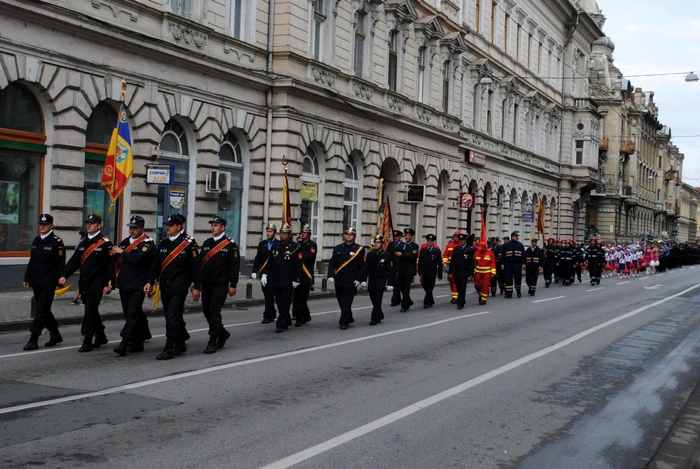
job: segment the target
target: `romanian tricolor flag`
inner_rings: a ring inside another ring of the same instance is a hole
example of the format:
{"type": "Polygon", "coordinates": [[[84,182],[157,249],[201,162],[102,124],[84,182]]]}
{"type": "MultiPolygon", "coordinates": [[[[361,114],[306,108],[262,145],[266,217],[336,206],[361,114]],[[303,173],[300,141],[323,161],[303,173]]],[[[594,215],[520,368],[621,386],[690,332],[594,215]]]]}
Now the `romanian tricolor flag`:
{"type": "Polygon", "coordinates": [[[283,182],[283,193],[282,198],[283,214],[283,218],[281,222],[291,224],[292,220],[290,203],[289,188],[287,171],[287,167],[285,165],[285,172],[283,182]]]}
{"type": "Polygon", "coordinates": [[[120,105],[118,120],[110,141],[104,166],[101,184],[109,194],[113,203],[121,195],[123,191],[134,171],[133,154],[127,116],[123,100],[120,105]]]}
{"type": "Polygon", "coordinates": [[[545,213],[543,204],[541,199],[538,201],[537,218],[537,229],[542,235],[544,240],[545,234],[545,213]]]}
{"type": "Polygon", "coordinates": [[[378,234],[383,235],[384,239],[383,249],[387,250],[386,249],[388,245],[393,239],[393,226],[391,212],[390,207],[389,198],[387,197],[380,223],[378,234]]]}

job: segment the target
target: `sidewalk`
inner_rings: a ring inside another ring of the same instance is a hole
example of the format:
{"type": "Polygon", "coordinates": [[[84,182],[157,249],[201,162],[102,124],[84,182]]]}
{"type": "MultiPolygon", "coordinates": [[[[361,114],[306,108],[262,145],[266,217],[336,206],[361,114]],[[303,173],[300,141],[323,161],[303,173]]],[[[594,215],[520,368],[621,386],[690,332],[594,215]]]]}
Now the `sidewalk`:
{"type": "MultiPolygon", "coordinates": [[[[31,289],[21,291],[0,293],[0,330],[19,330],[28,328],[31,323],[31,302],[33,295],[31,289]]],[[[264,301],[259,280],[253,280],[247,277],[241,277],[238,284],[237,294],[233,297],[229,297],[224,305],[225,309],[262,304],[264,301]],[[251,293],[247,299],[247,292],[251,293]]],[[[73,299],[74,289],[59,297],[55,297],[52,308],[52,312],[61,325],[78,323],[82,320],[84,309],[83,305],[73,305],[69,302],[73,299]]],[[[123,317],[120,299],[118,290],[103,297],[100,307],[100,313],[103,319],[117,319],[123,317]]],[[[310,294],[310,299],[330,298],[335,296],[333,284],[328,282],[326,291],[323,291],[323,284],[325,279],[318,278],[315,283],[314,290],[310,294]]],[[[162,303],[153,311],[152,300],[146,297],[143,308],[147,316],[157,316],[162,314],[162,303]]],[[[198,312],[202,310],[201,301],[196,303],[188,296],[185,305],[185,313],[198,312]]],[[[411,288],[420,288],[417,276],[411,288]]],[[[447,280],[437,281],[436,286],[447,285],[447,280]]],[[[367,294],[366,290],[360,289],[357,294],[363,295],[367,294]]],[[[414,301],[418,302],[418,296],[414,295],[414,301]]]]}

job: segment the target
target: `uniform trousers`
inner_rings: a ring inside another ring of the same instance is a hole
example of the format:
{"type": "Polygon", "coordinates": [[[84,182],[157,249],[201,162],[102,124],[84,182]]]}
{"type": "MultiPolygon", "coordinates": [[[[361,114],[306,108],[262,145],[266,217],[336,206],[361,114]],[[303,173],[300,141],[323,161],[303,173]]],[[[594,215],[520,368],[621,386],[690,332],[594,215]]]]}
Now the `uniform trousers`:
{"type": "Polygon", "coordinates": [[[495,296],[497,292],[498,286],[498,282],[497,275],[492,274],[490,280],[490,291],[493,296],[495,296]]]}
{"type": "Polygon", "coordinates": [[[574,267],[574,271],[580,283],[582,280],[582,267],[580,263],[574,267]]]}
{"type": "Polygon", "coordinates": [[[591,281],[596,281],[600,279],[602,272],[602,265],[598,259],[592,258],[588,260],[588,268],[591,279],[591,281]]]}
{"type": "Polygon", "coordinates": [[[293,297],[293,315],[297,321],[307,322],[311,320],[311,314],[308,305],[308,300],[311,288],[311,284],[306,284],[302,283],[295,289],[293,297]]]}
{"type": "Polygon", "coordinates": [[[436,273],[432,274],[427,274],[423,276],[422,284],[425,294],[423,305],[426,306],[431,306],[435,304],[435,301],[433,296],[433,292],[436,281],[436,273]]]}
{"type": "Polygon", "coordinates": [[[539,267],[530,267],[526,269],[526,283],[528,286],[528,293],[532,294],[536,293],[539,274],[539,267]]]}
{"type": "Polygon", "coordinates": [[[81,334],[86,337],[92,337],[96,334],[104,333],[103,332],[105,328],[99,314],[99,307],[103,293],[102,291],[90,292],[81,292],[81,298],[85,309],[81,329],[81,334]]]}
{"type": "Polygon", "coordinates": [[[396,274],[392,274],[393,278],[393,282],[391,284],[394,288],[392,295],[391,302],[392,305],[397,305],[402,303],[402,294],[401,285],[399,282],[399,276],[396,274]]]}
{"type": "Polygon", "coordinates": [[[120,334],[121,338],[134,342],[141,343],[152,338],[149,328],[148,321],[143,310],[143,303],[145,296],[144,290],[125,290],[119,289],[120,298],[125,319],[125,323],[120,334]]]}
{"type": "Polygon", "coordinates": [[[402,299],[401,304],[401,309],[407,309],[415,303],[410,298],[411,285],[414,275],[401,275],[401,273],[398,277],[398,282],[400,287],[402,299]]]}
{"type": "Polygon", "coordinates": [[[474,278],[474,285],[475,289],[479,295],[480,303],[484,303],[488,300],[492,277],[491,273],[475,273],[474,278]]]}
{"type": "Polygon", "coordinates": [[[457,300],[458,294],[457,290],[457,286],[454,280],[454,276],[449,276],[448,279],[450,285],[451,295],[452,300],[457,300]]]}
{"type": "Polygon", "coordinates": [[[505,264],[505,273],[506,291],[506,295],[512,296],[514,287],[518,293],[521,289],[522,275],[522,265],[519,263],[511,263],[509,264],[505,264]]]}
{"type": "Polygon", "coordinates": [[[383,301],[384,289],[380,290],[370,290],[368,291],[371,302],[373,306],[371,317],[371,321],[379,322],[384,319],[384,316],[382,308],[382,299],[383,301]]]}
{"type": "Polygon", "coordinates": [[[335,287],[336,296],[341,312],[339,323],[342,326],[347,326],[354,322],[352,311],[352,304],[356,293],[356,289],[353,285],[349,287],[335,287]]]}
{"type": "Polygon", "coordinates": [[[167,339],[177,342],[183,342],[189,339],[189,335],[186,329],[186,324],[183,317],[184,305],[187,294],[187,289],[185,292],[176,294],[166,294],[164,291],[161,296],[166,325],[166,335],[167,339]]]}
{"type": "Polygon", "coordinates": [[[268,286],[261,286],[265,301],[264,306],[264,311],[263,318],[269,319],[270,321],[275,320],[276,316],[275,305],[275,299],[274,295],[273,288],[268,286]]]}
{"type": "Polygon", "coordinates": [[[457,305],[459,307],[464,307],[466,302],[465,300],[466,294],[466,290],[468,281],[468,277],[453,277],[456,284],[458,292],[457,305]]]}
{"type": "Polygon", "coordinates": [[[562,276],[562,280],[563,284],[568,285],[572,284],[574,279],[574,267],[572,261],[562,261],[561,264],[562,276]]]}
{"type": "Polygon", "coordinates": [[[285,330],[293,323],[290,314],[290,309],[292,301],[293,289],[291,284],[288,286],[276,286],[271,289],[271,293],[274,297],[276,301],[278,312],[279,313],[277,318],[276,329],[285,330]]]}
{"type": "Polygon", "coordinates": [[[221,311],[225,303],[228,293],[228,284],[203,284],[201,293],[202,299],[203,313],[208,322],[209,328],[208,333],[210,337],[217,337],[223,333],[223,324],[221,311]]]}
{"type": "Polygon", "coordinates": [[[34,319],[30,327],[30,334],[34,336],[40,336],[44,328],[53,333],[58,331],[58,325],[54,316],[51,311],[51,309],[55,293],[55,286],[33,286],[34,298],[36,302],[36,310],[34,319]]]}
{"type": "Polygon", "coordinates": [[[554,262],[552,261],[545,261],[543,272],[545,283],[547,285],[551,284],[552,280],[552,276],[555,266],[554,262]]]}
{"type": "Polygon", "coordinates": [[[499,267],[497,270],[497,275],[500,292],[503,293],[505,290],[506,282],[505,269],[499,267]]]}

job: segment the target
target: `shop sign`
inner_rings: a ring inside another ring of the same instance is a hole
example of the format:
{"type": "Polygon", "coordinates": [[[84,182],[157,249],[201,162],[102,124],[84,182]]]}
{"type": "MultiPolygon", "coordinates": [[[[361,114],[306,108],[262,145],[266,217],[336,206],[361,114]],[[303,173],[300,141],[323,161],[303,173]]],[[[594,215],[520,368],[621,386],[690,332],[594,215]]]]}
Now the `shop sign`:
{"type": "Polygon", "coordinates": [[[175,169],[174,165],[150,164],[146,166],[146,180],[147,184],[162,185],[171,185],[174,181],[175,169]]]}
{"type": "Polygon", "coordinates": [[[316,202],[318,199],[318,183],[314,182],[302,181],[301,194],[301,199],[304,201],[316,202]]]}
{"type": "Polygon", "coordinates": [[[407,192],[407,201],[411,203],[423,203],[425,196],[425,185],[419,185],[409,184],[407,192]]]}
{"type": "Polygon", "coordinates": [[[184,188],[169,187],[169,203],[170,207],[177,210],[181,210],[185,205],[186,201],[185,196],[186,198],[186,192],[184,188]]]}
{"type": "Polygon", "coordinates": [[[532,212],[526,212],[522,214],[522,221],[525,223],[530,223],[534,222],[534,213],[532,212]]]}
{"type": "Polygon", "coordinates": [[[478,166],[485,167],[486,165],[486,155],[482,153],[471,150],[468,150],[468,157],[467,159],[468,163],[478,166]]]}
{"type": "Polygon", "coordinates": [[[474,202],[475,198],[473,194],[469,193],[460,193],[460,199],[459,204],[460,208],[473,209],[474,207],[474,202]]]}

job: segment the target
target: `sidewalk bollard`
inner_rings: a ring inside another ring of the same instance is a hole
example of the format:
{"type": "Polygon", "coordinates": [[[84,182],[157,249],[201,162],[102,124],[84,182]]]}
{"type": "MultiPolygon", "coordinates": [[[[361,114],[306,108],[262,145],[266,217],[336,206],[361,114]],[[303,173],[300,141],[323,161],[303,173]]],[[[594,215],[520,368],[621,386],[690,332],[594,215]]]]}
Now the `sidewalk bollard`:
{"type": "Polygon", "coordinates": [[[253,297],[253,287],[252,283],[248,283],[247,285],[246,283],[246,299],[252,299],[253,297]]]}
{"type": "Polygon", "coordinates": [[[326,278],[322,278],[322,282],[321,289],[322,292],[326,292],[327,290],[327,280],[326,278]]]}
{"type": "Polygon", "coordinates": [[[33,320],[35,318],[36,314],[37,305],[35,297],[33,296],[31,299],[31,309],[30,316],[33,320]]]}

